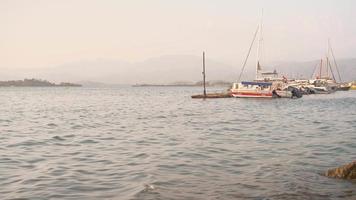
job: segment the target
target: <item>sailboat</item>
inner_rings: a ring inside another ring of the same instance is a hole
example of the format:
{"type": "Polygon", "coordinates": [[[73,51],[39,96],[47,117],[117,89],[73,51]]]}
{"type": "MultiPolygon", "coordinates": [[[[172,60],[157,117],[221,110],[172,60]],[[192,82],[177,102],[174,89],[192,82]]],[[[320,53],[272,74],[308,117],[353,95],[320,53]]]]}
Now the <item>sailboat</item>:
{"type": "Polygon", "coordinates": [[[288,87],[287,83],[287,79],[285,77],[281,78],[278,77],[278,73],[276,71],[270,72],[262,71],[262,67],[260,63],[260,48],[262,40],[262,19],[261,22],[258,26],[256,30],[247,55],[244,62],[238,81],[232,85],[232,87],[230,90],[232,96],[240,98],[262,98],[285,97],[289,98],[296,97],[301,97],[301,93],[297,89],[292,87],[288,87]],[[258,38],[256,68],[255,81],[244,81],[240,82],[241,77],[251,51],[251,49],[255,41],[257,33],[259,33],[258,38]]]}
{"type": "Polygon", "coordinates": [[[327,53],[324,60],[322,58],[314,70],[312,77],[314,76],[314,79],[310,80],[310,81],[314,87],[312,88],[318,93],[331,93],[336,91],[337,90],[348,90],[350,87],[346,85],[340,84],[337,83],[332,65],[330,61],[330,57],[332,57],[334,62],[334,67],[336,70],[338,74],[339,81],[342,82],[341,77],[339,71],[329,40],[328,41],[327,53]]]}

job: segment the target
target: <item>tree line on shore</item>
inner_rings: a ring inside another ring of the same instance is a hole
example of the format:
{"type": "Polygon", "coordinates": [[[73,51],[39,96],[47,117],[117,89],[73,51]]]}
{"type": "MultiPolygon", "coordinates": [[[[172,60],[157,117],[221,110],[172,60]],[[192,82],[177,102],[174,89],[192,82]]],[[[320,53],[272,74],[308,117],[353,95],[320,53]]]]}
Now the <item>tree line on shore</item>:
{"type": "Polygon", "coordinates": [[[0,81],[0,87],[81,87],[81,85],[79,84],[64,82],[62,82],[58,84],[53,83],[46,80],[34,79],[26,79],[22,80],[14,80],[4,81],[0,81]]]}

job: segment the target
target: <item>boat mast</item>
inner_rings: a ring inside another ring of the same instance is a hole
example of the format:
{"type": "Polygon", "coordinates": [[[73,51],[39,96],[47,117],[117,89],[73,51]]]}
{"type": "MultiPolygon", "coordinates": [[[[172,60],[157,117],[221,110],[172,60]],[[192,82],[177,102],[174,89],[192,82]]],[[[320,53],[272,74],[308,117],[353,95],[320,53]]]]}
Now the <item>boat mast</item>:
{"type": "Polygon", "coordinates": [[[262,10],[260,24],[258,30],[259,28],[258,44],[257,48],[257,52],[256,69],[256,81],[259,77],[259,71],[261,70],[260,61],[261,44],[262,40],[262,28],[263,12],[263,8],[262,10]]]}
{"type": "Polygon", "coordinates": [[[336,62],[335,56],[334,55],[333,50],[330,44],[329,48],[330,47],[331,54],[333,58],[334,63],[337,71],[340,82],[342,82],[342,81],[338,67],[337,63],[336,62]]]}
{"type": "Polygon", "coordinates": [[[329,60],[327,55],[326,58],[326,76],[328,79],[329,75],[329,66],[330,68],[329,64],[329,60]]]}
{"type": "MultiPolygon", "coordinates": [[[[331,48],[330,44],[330,40],[328,37],[327,48],[327,62],[328,68],[326,69],[329,70],[330,69],[331,74],[334,81],[336,82],[335,76],[333,71],[332,66],[330,62],[330,59],[329,59],[331,52],[330,54],[331,48]]],[[[329,76],[329,74],[327,70],[327,72],[328,78],[329,76]]]]}
{"type": "Polygon", "coordinates": [[[205,53],[203,50],[203,73],[202,71],[203,79],[203,85],[204,91],[203,89],[204,98],[206,98],[206,80],[205,65],[205,53]]]}
{"type": "Polygon", "coordinates": [[[329,67],[331,67],[329,64],[329,58],[330,52],[329,54],[330,50],[329,43],[329,37],[327,43],[327,49],[326,60],[326,64],[327,68],[326,66],[327,77],[329,77],[329,67]]]}
{"type": "Polygon", "coordinates": [[[321,78],[322,70],[323,60],[321,58],[320,65],[319,78],[320,80],[321,78]]]}

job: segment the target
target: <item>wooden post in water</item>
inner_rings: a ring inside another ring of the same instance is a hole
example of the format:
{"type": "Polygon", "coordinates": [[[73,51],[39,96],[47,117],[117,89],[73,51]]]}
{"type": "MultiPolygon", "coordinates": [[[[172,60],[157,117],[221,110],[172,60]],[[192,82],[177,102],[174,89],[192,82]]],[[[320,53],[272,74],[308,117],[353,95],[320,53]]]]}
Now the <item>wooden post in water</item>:
{"type": "Polygon", "coordinates": [[[194,95],[190,96],[195,99],[203,99],[205,100],[207,98],[228,98],[232,97],[231,94],[226,92],[214,93],[207,94],[206,87],[206,79],[205,62],[205,52],[203,51],[202,65],[203,69],[202,71],[203,79],[203,94],[194,95]]]}
{"type": "Polygon", "coordinates": [[[203,90],[204,98],[206,98],[206,80],[205,65],[205,53],[203,50],[203,73],[202,71],[203,77],[203,84],[204,92],[203,90]]]}

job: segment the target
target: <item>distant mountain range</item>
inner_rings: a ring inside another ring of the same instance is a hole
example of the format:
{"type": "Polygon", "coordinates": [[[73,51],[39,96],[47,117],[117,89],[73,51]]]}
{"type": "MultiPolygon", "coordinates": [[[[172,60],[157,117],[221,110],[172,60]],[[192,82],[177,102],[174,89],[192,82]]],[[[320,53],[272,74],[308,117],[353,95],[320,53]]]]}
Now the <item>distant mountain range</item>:
{"type": "MultiPolygon", "coordinates": [[[[146,60],[142,62],[132,63],[115,60],[98,59],[89,61],[81,61],[64,64],[53,68],[24,70],[1,69],[0,80],[8,80],[28,78],[36,78],[60,82],[75,82],[84,85],[91,85],[120,84],[166,84],[179,82],[194,83],[202,79],[202,58],[198,56],[186,55],[167,55],[146,60]]],[[[272,70],[276,69],[279,73],[291,78],[310,77],[318,60],[304,62],[275,62],[267,63],[266,68],[263,64],[264,69],[272,70]]],[[[228,82],[236,80],[241,70],[242,63],[235,66],[212,60],[207,58],[206,63],[206,68],[207,80],[213,81],[220,80],[228,82]]],[[[341,59],[337,60],[341,76],[344,81],[356,80],[356,58],[350,58],[348,59],[341,59]]],[[[255,70],[253,61],[246,66],[242,79],[246,80],[253,79],[255,70]]]]}
{"type": "MultiPolygon", "coordinates": [[[[275,65],[277,70],[282,74],[284,74],[291,77],[298,78],[302,77],[306,78],[310,78],[311,77],[316,66],[320,61],[321,60],[313,60],[315,61],[301,62],[276,62],[275,65]]],[[[339,59],[338,58],[337,63],[342,81],[351,81],[356,79],[356,58],[349,58],[347,59],[339,59]]],[[[333,71],[336,79],[337,80],[339,81],[337,72],[335,68],[336,67],[333,67],[333,71]]]]}

